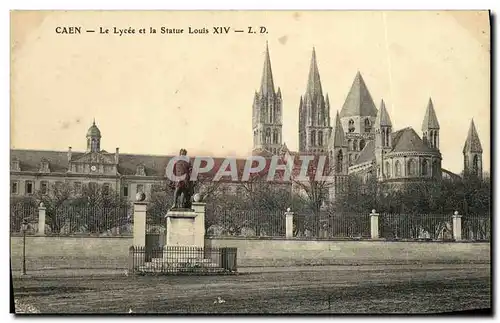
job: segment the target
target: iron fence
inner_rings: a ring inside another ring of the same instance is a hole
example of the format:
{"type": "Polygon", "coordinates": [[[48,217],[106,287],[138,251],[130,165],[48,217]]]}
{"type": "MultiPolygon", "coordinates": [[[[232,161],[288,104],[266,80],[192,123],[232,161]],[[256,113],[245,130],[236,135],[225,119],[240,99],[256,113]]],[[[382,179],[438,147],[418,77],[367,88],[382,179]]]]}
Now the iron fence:
{"type": "Polygon", "coordinates": [[[284,237],[286,232],[285,221],[285,216],[283,211],[268,211],[246,210],[207,210],[205,221],[206,236],[231,236],[254,237],[284,237]]]}
{"type": "Polygon", "coordinates": [[[29,224],[29,230],[26,231],[26,234],[32,234],[37,230],[34,230],[37,225],[38,221],[38,208],[30,205],[17,204],[11,205],[10,210],[10,233],[17,233],[22,234],[21,230],[22,226],[21,225],[25,218],[29,224]]]}
{"type": "Polygon", "coordinates": [[[179,246],[167,246],[151,248],[132,246],[129,250],[129,273],[140,274],[175,274],[179,275],[186,274],[231,274],[237,272],[237,248],[210,248],[179,246]]]}
{"type": "Polygon", "coordinates": [[[370,238],[370,215],[367,213],[354,214],[356,213],[328,213],[322,212],[319,214],[294,214],[294,220],[293,227],[294,237],[311,238],[328,238],[353,239],[370,238]]]}
{"type": "Polygon", "coordinates": [[[483,215],[470,214],[462,216],[461,221],[462,239],[470,241],[490,241],[491,231],[491,217],[488,215],[483,215]]]}
{"type": "Polygon", "coordinates": [[[452,218],[452,215],[444,214],[381,214],[379,217],[379,233],[380,237],[390,240],[453,240],[452,218]]]}

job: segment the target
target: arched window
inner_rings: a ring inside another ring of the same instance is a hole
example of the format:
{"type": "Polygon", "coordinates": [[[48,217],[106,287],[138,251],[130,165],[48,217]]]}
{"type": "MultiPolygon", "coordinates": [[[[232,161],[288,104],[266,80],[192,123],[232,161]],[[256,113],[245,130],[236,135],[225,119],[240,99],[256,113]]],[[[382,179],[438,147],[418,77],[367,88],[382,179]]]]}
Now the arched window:
{"type": "Polygon", "coordinates": [[[316,144],[316,131],[312,130],[314,131],[311,131],[310,138],[310,142],[311,146],[315,146],[316,144]]]}
{"type": "Polygon", "coordinates": [[[473,160],[473,174],[477,176],[480,175],[479,172],[479,160],[478,155],[474,155],[473,160]]]}
{"type": "Polygon", "coordinates": [[[352,119],[351,118],[348,122],[348,132],[353,132],[355,131],[354,120],[352,119]]]}
{"type": "Polygon", "coordinates": [[[359,149],[360,151],[363,150],[364,146],[365,148],[365,143],[364,139],[361,139],[359,143],[359,149]]]}
{"type": "Polygon", "coordinates": [[[370,132],[372,128],[371,123],[369,118],[366,118],[364,122],[365,132],[370,132]]]}
{"type": "Polygon", "coordinates": [[[433,163],[433,168],[432,173],[433,171],[433,176],[438,176],[439,172],[439,165],[437,160],[436,159],[433,163]]]}
{"type": "Polygon", "coordinates": [[[339,173],[343,171],[343,166],[342,168],[343,160],[343,155],[342,150],[339,150],[338,154],[337,155],[337,168],[336,168],[339,173]]]}
{"type": "Polygon", "coordinates": [[[323,133],[322,131],[318,131],[318,146],[323,146],[323,133]]]}
{"type": "Polygon", "coordinates": [[[353,143],[351,139],[349,139],[348,142],[348,147],[349,151],[352,151],[353,149],[353,143]]]}
{"type": "Polygon", "coordinates": [[[254,142],[256,142],[258,137],[258,133],[256,129],[254,132],[254,142]]]}
{"type": "Polygon", "coordinates": [[[399,160],[397,162],[396,160],[395,167],[395,177],[401,177],[401,164],[399,160]]]}
{"type": "Polygon", "coordinates": [[[428,171],[428,163],[426,159],[424,159],[422,160],[421,169],[421,173],[423,176],[427,176],[429,172],[428,171]]]}
{"type": "Polygon", "coordinates": [[[407,172],[408,176],[415,176],[416,174],[416,162],[412,159],[410,159],[407,163],[407,172]]]}
{"type": "Polygon", "coordinates": [[[359,141],[355,140],[353,142],[353,150],[356,151],[358,150],[358,142],[359,141]]]}
{"type": "Polygon", "coordinates": [[[388,160],[385,164],[385,173],[386,177],[390,178],[391,176],[390,162],[389,164],[388,160]]]}
{"type": "Polygon", "coordinates": [[[269,123],[273,123],[273,111],[274,113],[273,108],[271,105],[269,108],[269,123]]]}
{"type": "Polygon", "coordinates": [[[266,128],[265,133],[265,143],[270,143],[271,141],[271,130],[270,128],[266,128]]]}
{"type": "Polygon", "coordinates": [[[91,151],[96,152],[98,149],[97,141],[96,139],[92,139],[91,142],[91,151]]]}
{"type": "Polygon", "coordinates": [[[277,144],[279,140],[278,135],[278,131],[276,128],[273,132],[273,143],[276,144],[277,144]]]}

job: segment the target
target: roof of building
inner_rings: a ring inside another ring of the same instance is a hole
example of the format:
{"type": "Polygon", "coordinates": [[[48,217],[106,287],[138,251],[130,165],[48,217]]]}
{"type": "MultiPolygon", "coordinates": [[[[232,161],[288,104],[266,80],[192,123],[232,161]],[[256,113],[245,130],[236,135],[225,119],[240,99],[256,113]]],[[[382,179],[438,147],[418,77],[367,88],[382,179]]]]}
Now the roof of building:
{"type": "Polygon", "coordinates": [[[355,165],[362,164],[368,162],[369,162],[375,159],[375,153],[374,148],[375,150],[375,144],[373,140],[370,140],[365,146],[358,156],[358,157],[354,162],[355,165]]]}
{"type": "Polygon", "coordinates": [[[358,71],[340,113],[340,117],[359,116],[368,116],[377,117],[377,109],[362,77],[360,72],[358,71]]]}
{"type": "Polygon", "coordinates": [[[274,87],[273,77],[272,73],[270,56],[267,41],[266,44],[265,58],[262,76],[261,83],[260,91],[260,95],[264,96],[273,95],[275,94],[274,87]]]}
{"type": "Polygon", "coordinates": [[[382,98],[380,108],[377,114],[377,116],[375,122],[375,127],[385,126],[387,127],[391,127],[392,125],[389,115],[386,109],[384,100],[382,98]]]}
{"type": "Polygon", "coordinates": [[[330,137],[330,141],[329,146],[332,147],[346,147],[347,143],[345,137],[345,133],[342,127],[338,111],[335,118],[335,125],[334,132],[333,136],[330,137]]]}
{"type": "Polygon", "coordinates": [[[88,129],[87,133],[87,137],[101,137],[101,133],[99,129],[96,125],[94,119],[92,126],[88,129]]]}
{"type": "Polygon", "coordinates": [[[483,152],[479,137],[477,133],[475,125],[473,120],[471,120],[471,122],[467,137],[465,143],[463,151],[463,153],[472,152],[478,153],[482,153],[483,152]]]}
{"type": "Polygon", "coordinates": [[[429,100],[428,105],[427,107],[422,126],[422,130],[425,131],[429,129],[438,129],[440,128],[438,120],[433,105],[432,99],[430,97],[429,100]]]}

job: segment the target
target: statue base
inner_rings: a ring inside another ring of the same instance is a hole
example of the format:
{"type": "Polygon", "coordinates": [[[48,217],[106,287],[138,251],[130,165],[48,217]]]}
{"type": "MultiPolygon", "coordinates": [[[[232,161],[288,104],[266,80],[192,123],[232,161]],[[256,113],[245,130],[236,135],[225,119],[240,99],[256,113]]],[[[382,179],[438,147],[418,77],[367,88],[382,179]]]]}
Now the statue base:
{"type": "Polygon", "coordinates": [[[204,227],[204,217],[199,215],[200,214],[191,209],[176,209],[169,210],[166,216],[166,238],[165,245],[168,246],[204,247],[204,234],[205,236],[204,227]]]}

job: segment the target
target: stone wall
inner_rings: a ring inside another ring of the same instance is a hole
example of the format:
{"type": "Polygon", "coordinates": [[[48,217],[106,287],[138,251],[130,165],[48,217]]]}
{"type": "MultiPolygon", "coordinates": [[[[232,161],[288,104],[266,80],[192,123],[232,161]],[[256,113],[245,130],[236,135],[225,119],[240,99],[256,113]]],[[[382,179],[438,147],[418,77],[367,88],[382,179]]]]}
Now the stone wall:
{"type": "MultiPolygon", "coordinates": [[[[351,264],[397,264],[420,263],[490,263],[490,243],[423,242],[348,241],[317,241],[274,239],[207,239],[204,245],[215,247],[238,247],[238,266],[242,267],[255,266],[277,266],[335,264],[346,265],[351,264]]],[[[127,268],[128,249],[132,244],[132,237],[39,237],[27,236],[26,241],[26,261],[28,270],[36,270],[60,268],[87,268],[98,269],[103,268],[110,269],[127,268]]],[[[14,270],[20,270],[22,261],[22,237],[11,237],[11,265],[14,270]]]]}

